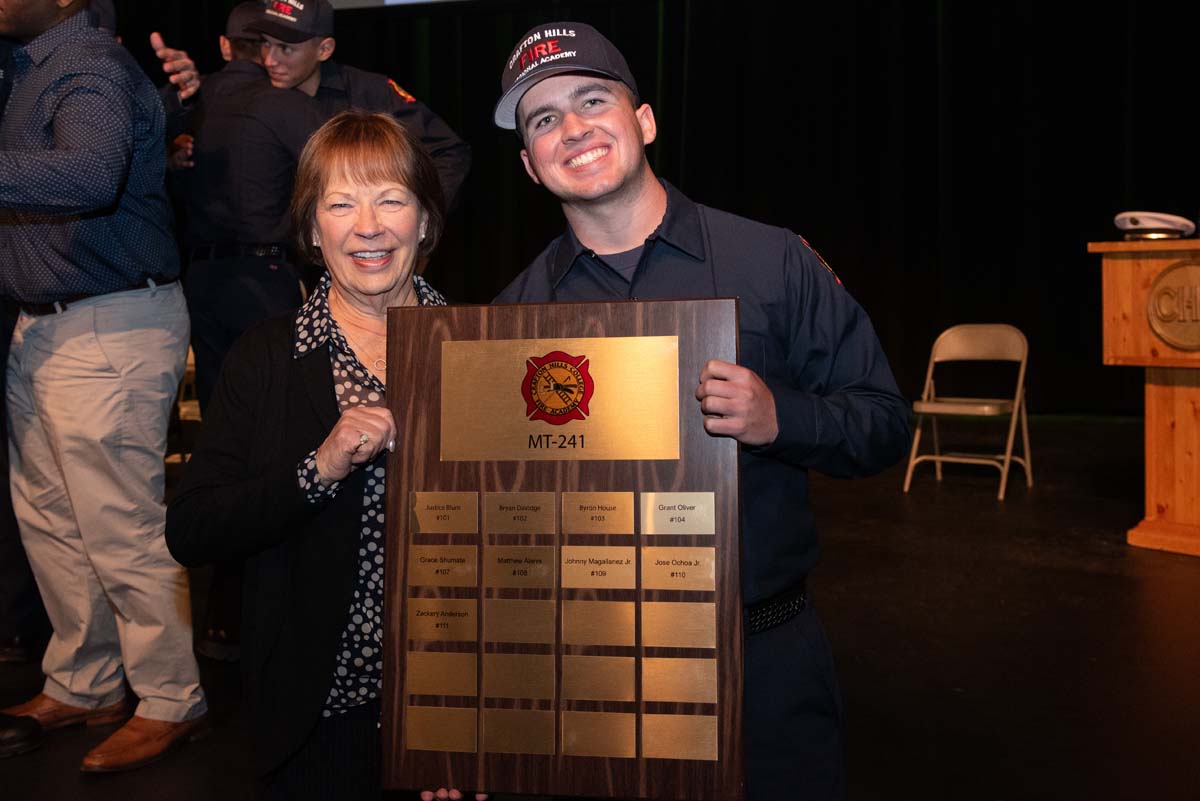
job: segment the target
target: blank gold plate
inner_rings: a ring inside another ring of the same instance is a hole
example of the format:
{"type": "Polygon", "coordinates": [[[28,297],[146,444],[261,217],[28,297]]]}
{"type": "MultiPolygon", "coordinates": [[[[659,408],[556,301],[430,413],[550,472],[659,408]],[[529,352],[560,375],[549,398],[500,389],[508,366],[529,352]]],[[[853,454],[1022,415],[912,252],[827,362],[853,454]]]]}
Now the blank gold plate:
{"type": "Polygon", "coordinates": [[[547,600],[484,599],[484,640],[491,642],[528,643],[554,643],[555,615],[555,602],[547,600]]]}
{"type": "Polygon", "coordinates": [[[713,761],[717,760],[717,716],[693,715],[671,715],[645,714],[642,718],[642,757],[649,758],[713,761]]]}
{"type": "Polygon", "coordinates": [[[555,754],[555,712],[547,710],[529,710],[485,708],[483,714],[482,751],[494,753],[529,754],[555,754]]]}
{"type": "Polygon", "coordinates": [[[649,647],[716,648],[716,603],[666,602],[643,602],[641,610],[642,616],[642,645],[649,647]]]}
{"type": "Polygon", "coordinates": [[[631,713],[582,712],[564,711],[561,716],[562,734],[562,753],[574,756],[618,757],[633,758],[636,754],[636,715],[631,713]]]}
{"type": "Polygon", "coordinates": [[[562,685],[561,696],[563,700],[635,701],[635,658],[629,657],[562,655],[562,685]]]}
{"type": "Polygon", "coordinates": [[[555,660],[552,654],[512,654],[484,653],[483,658],[483,693],[486,698],[553,699],[555,682],[555,660]]]}
{"type": "Polygon", "coordinates": [[[473,653],[428,652],[410,651],[407,655],[405,687],[407,693],[413,695],[477,696],[477,655],[473,653]]]}
{"type": "Polygon", "coordinates": [[[717,703],[717,664],[715,659],[667,658],[643,658],[642,663],[642,697],[645,702],[717,703]]]}
{"type": "Polygon", "coordinates": [[[562,643],[573,645],[607,645],[630,646],[635,645],[634,620],[635,610],[633,602],[583,601],[564,600],[562,604],[562,643]]]}
{"type": "Polygon", "coordinates": [[[415,750],[473,752],[477,751],[477,710],[473,708],[463,708],[408,706],[404,712],[404,720],[407,748],[415,750]]]}

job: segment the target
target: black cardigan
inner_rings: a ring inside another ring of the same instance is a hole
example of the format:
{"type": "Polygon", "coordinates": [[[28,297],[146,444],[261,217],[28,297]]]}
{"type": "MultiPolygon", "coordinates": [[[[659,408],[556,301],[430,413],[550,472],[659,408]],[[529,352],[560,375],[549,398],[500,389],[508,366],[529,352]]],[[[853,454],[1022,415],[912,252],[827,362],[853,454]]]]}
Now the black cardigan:
{"type": "Polygon", "coordinates": [[[352,472],[334,499],[319,507],[308,503],[298,485],[297,468],[301,460],[322,442],[338,418],[328,346],[293,358],[295,313],[259,324],[238,341],[226,359],[196,447],[184,473],[182,485],[168,508],[166,538],[171,554],[183,565],[192,566],[235,558],[246,558],[242,640],[243,681],[255,747],[255,773],[265,775],[298,749],[319,720],[335,666],[335,654],[354,588],[365,470],[352,472]]]}

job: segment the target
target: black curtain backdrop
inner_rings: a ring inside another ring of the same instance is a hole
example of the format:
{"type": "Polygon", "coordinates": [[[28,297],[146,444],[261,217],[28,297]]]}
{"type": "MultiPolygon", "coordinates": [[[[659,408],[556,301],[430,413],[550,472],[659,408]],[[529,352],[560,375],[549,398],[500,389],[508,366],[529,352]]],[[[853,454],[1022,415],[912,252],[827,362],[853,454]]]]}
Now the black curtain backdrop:
{"type": "MultiPolygon", "coordinates": [[[[918,395],[931,343],[940,329],[961,322],[1008,322],[1023,329],[1031,342],[1029,405],[1032,413],[1141,413],[1142,371],[1101,365],[1100,258],[1085,253],[1088,240],[1118,238],[1111,219],[1118,211],[1144,208],[1195,217],[1199,209],[1195,130],[1185,122],[1195,91],[1200,5],[1104,0],[1088,5],[1020,0],[1005,4],[920,0],[824,4],[671,0],[586,2],[480,1],[338,12],[337,60],[388,74],[442,115],[474,148],[474,166],[447,234],[426,276],[459,302],[488,302],[565,224],[552,198],[529,181],[520,164],[516,137],[491,126],[501,66],[521,32],[544,21],[579,20],[598,26],[623,50],[659,123],[659,139],[649,150],[654,169],[698,201],[795,230],[823,254],[872,317],[905,394],[918,395]]],[[[146,40],[153,29],[192,54],[205,72],[220,67],[217,40],[231,1],[154,2],[118,0],[121,34],[156,82],[162,79],[146,40]]]]}

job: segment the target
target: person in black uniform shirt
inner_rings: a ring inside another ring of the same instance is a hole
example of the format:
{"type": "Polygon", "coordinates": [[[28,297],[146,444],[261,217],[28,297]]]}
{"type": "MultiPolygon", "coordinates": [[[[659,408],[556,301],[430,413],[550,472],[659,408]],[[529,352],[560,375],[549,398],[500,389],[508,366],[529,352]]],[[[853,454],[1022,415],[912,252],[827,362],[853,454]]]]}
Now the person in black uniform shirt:
{"type": "Polygon", "coordinates": [[[908,443],[908,410],[867,316],[820,258],[795,234],[697,204],[653,174],[644,152],[657,133],[653,110],[637,100],[637,86],[621,53],[597,31],[581,23],[555,22],[529,30],[506,63],[495,121],[499,127],[518,130],[526,173],[560,200],[569,226],[496,300],[522,302],[739,297],[739,365],[710,360],[697,378],[696,409],[684,425],[703,425],[707,433],[740,441],[743,595],[746,606],[744,729],[749,799],[837,799],[844,794],[840,704],[830,648],[807,595],[805,578],[817,557],[817,541],[808,500],[807,470],[849,477],[875,473],[904,457],[908,443]]]}
{"type": "Polygon", "coordinates": [[[263,4],[259,19],[248,28],[264,37],[263,62],[275,87],[299,90],[314,98],[327,117],[351,108],[391,114],[415,135],[432,157],[438,171],[447,208],[451,208],[470,166],[470,148],[451,128],[427,107],[387,77],[330,61],[335,49],[333,6],[326,0],[278,0],[263,4]]]}
{"type": "Polygon", "coordinates": [[[309,137],[323,123],[323,116],[309,96],[273,87],[259,61],[261,40],[245,27],[258,16],[258,2],[242,2],[228,16],[222,48],[230,63],[205,79],[202,97],[189,116],[193,167],[174,173],[183,184],[191,257],[184,288],[192,321],[192,348],[195,355],[197,392],[202,412],[206,409],[222,361],[234,341],[254,323],[299,307],[302,301],[298,273],[289,254],[294,233],[287,211],[298,157],[309,137]]]}

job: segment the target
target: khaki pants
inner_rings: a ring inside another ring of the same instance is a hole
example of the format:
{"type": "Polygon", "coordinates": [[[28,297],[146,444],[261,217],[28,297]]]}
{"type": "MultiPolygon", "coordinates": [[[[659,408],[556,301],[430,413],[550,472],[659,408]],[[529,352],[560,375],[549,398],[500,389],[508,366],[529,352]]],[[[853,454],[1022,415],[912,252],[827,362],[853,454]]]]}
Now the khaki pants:
{"type": "Polygon", "coordinates": [[[46,694],[64,703],[91,708],[111,704],[123,697],[126,677],[139,699],[138,716],[177,722],[204,714],[206,705],[193,652],[187,574],[169,555],[165,544],[164,455],[169,414],[187,355],[188,320],[181,288],[176,284],[109,294],[74,303],[60,313],[19,317],[7,366],[12,496],[22,539],[54,630],[43,661],[46,694]]]}

